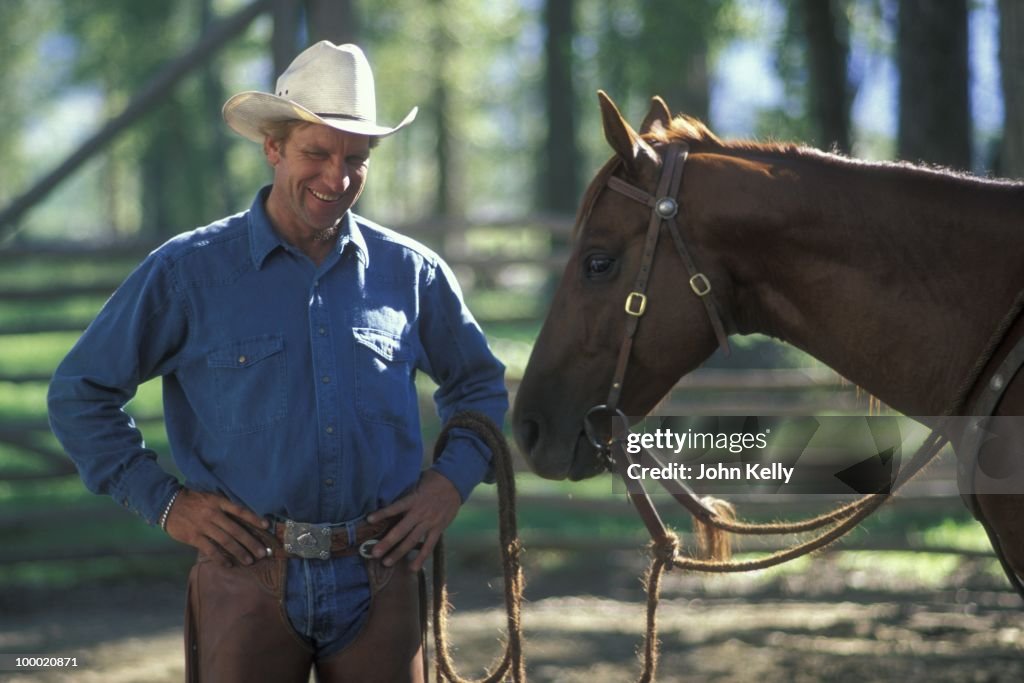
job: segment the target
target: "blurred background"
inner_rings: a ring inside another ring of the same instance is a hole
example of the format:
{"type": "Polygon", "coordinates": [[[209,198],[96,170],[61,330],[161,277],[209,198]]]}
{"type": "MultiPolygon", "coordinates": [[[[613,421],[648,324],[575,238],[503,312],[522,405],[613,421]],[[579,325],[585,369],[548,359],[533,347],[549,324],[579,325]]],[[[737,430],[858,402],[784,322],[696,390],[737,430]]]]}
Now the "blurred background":
{"type": "MultiPolygon", "coordinates": [[[[656,93],[674,110],[701,118],[721,137],[792,140],[870,160],[920,161],[984,175],[1024,178],[1024,3],[1019,0],[494,0],[0,0],[0,425],[0,652],[56,654],[56,648],[74,648],[111,668],[64,680],[172,680],[180,677],[180,610],[190,553],[110,502],[87,492],[47,428],[44,393],[52,370],[123,277],[153,247],[181,232],[247,208],[256,190],[272,178],[259,147],[231,133],[219,117],[223,101],[238,90],[267,90],[296,53],[318,39],[360,43],[374,67],[380,120],[395,123],[413,104],[421,107],[417,123],[374,150],[371,179],[356,211],[432,245],[452,264],[495,351],[508,367],[508,387],[514,393],[565,258],[576,205],[588,180],[610,154],[601,134],[595,90],[604,88],[636,126],[656,93]]],[[[780,601],[769,612],[830,609],[797,600],[808,595],[854,606],[806,637],[892,641],[889,629],[931,634],[969,658],[1019,663],[1024,634],[1002,623],[1015,605],[983,537],[951,487],[947,461],[913,492],[883,509],[852,541],[813,563],[731,579],[680,578],[668,586],[693,613],[695,596],[711,605],[780,601]],[[914,621],[938,603],[940,617],[914,621]]],[[[601,632],[587,647],[559,650],[554,630],[538,649],[533,680],[575,680],[569,671],[584,671],[587,680],[626,680],[620,671],[587,669],[586,651],[632,669],[632,637],[605,638],[609,629],[639,635],[642,617],[622,628],[615,616],[641,598],[635,580],[643,529],[605,477],[575,485],[540,481],[522,472],[520,510],[535,612],[592,614],[576,631],[601,632]],[[571,603],[584,594],[612,602],[571,603]]],[[[888,410],[793,348],[755,336],[738,339],[734,359],[714,358],[678,386],[659,409],[661,415],[870,414],[888,410]]],[[[468,570],[466,637],[483,630],[482,664],[494,640],[487,609],[498,604],[493,490],[481,487],[449,533],[457,567],[468,570]]],[[[752,631],[737,641],[686,635],[685,614],[677,631],[664,631],[707,661],[748,661],[757,647],[791,648],[803,668],[811,665],[799,635],[744,617],[752,631]]],[[[129,408],[169,470],[158,381],[143,386],[129,408]]],[[[740,513],[755,519],[787,517],[828,506],[829,500],[777,496],[740,501],[740,513]]],[[[914,680],[918,655],[882,650],[896,679],[914,680]]],[[[428,438],[437,433],[429,382],[421,383],[422,414],[428,438]]],[[[929,676],[960,673],[947,658],[929,676]]],[[[770,668],[749,672],[750,680],[773,681],[770,668]]],[[[837,645],[820,659],[850,654],[837,645]]]]}

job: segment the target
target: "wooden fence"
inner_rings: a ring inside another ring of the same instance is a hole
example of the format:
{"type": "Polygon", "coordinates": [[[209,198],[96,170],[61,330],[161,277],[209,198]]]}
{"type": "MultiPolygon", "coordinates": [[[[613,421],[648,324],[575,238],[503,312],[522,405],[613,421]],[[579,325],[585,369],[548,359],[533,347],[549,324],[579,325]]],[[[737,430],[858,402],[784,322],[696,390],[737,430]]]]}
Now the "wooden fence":
{"type": "MultiPolygon", "coordinates": [[[[867,398],[826,368],[798,369],[733,369],[709,368],[696,371],[681,381],[658,409],[663,415],[806,415],[829,411],[866,413],[867,398]]],[[[57,333],[79,333],[89,318],[47,314],[50,308],[61,310],[68,301],[93,301],[96,309],[126,275],[128,267],[149,252],[149,245],[132,244],[89,249],[15,247],[0,251],[0,269],[34,259],[51,264],[112,264],[108,273],[87,281],[56,281],[25,286],[9,282],[0,285],[0,354],[5,340],[57,333]],[[6,309],[19,306],[33,310],[32,316],[4,316],[6,309]]],[[[92,558],[180,554],[184,551],[174,543],[158,542],[128,547],[115,541],[78,546],[68,544],[21,547],[4,541],[37,531],[46,534],[69,516],[102,524],[124,518],[123,510],[113,504],[98,504],[71,511],[58,505],[27,510],[11,505],[0,516],[0,565],[47,560],[79,560],[92,558]]],[[[0,466],[0,484],[15,488],[76,479],[76,470],[50,435],[44,405],[29,406],[13,418],[0,410],[0,447],[30,466],[0,466]]],[[[448,262],[459,272],[469,272],[478,283],[500,283],[504,270],[528,266],[552,277],[563,268],[565,254],[513,255],[489,253],[485,255],[460,248],[457,254],[447,254],[448,262]]],[[[49,369],[0,368],[0,386],[38,396],[50,378],[49,369]]],[[[901,500],[901,505],[930,510],[933,505],[955,505],[955,490],[922,490],[901,500]]],[[[570,506],[606,516],[629,515],[631,511],[610,499],[602,501],[572,500],[570,506]]],[[[540,532],[527,540],[532,547],[566,547],[609,542],[546,536],[540,532]]],[[[560,496],[524,496],[520,504],[560,514],[567,502],[560,496]]],[[[420,226],[408,232],[446,252],[437,226],[420,226]]],[[[771,497],[774,513],[782,515],[806,505],[806,498],[771,497]]],[[[135,417],[144,431],[161,428],[161,415],[143,413],[135,417]]],[[[872,547],[907,549],[906,539],[875,539],[872,547]]],[[[533,230],[567,230],[565,222],[535,221],[533,230]]],[[[481,320],[484,326],[512,322],[522,322],[522,318],[493,318],[481,320]]],[[[507,382],[513,399],[520,380],[514,367],[507,382]]],[[[470,507],[493,504],[491,497],[475,496],[470,507]]],[[[433,418],[433,407],[424,403],[421,410],[427,421],[433,418]]],[[[754,501],[751,509],[767,505],[754,501]]]]}

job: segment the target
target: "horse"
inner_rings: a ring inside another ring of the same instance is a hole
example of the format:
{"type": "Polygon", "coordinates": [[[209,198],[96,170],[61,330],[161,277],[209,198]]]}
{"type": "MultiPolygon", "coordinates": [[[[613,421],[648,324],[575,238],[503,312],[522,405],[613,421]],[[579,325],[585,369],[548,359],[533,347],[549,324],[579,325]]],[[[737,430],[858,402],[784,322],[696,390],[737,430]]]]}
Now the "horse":
{"type": "MultiPolygon", "coordinates": [[[[647,415],[682,377],[696,368],[732,335],[765,334],[800,348],[893,409],[912,416],[1024,414],[1024,379],[1016,371],[1024,359],[1024,316],[1017,315],[1024,300],[1024,184],[900,162],[868,162],[789,143],[723,141],[697,119],[673,115],[657,96],[638,131],[631,128],[607,94],[598,92],[604,135],[614,153],[588,186],[577,215],[570,255],[515,398],[511,425],[520,450],[534,472],[544,478],[579,480],[597,475],[610,465],[590,432],[594,406],[623,416],[647,415]]],[[[965,501],[984,526],[1011,582],[1020,593],[1024,571],[1024,488],[1008,493],[965,493],[965,501]]],[[[988,465],[985,449],[975,458],[959,464],[972,476],[988,465]]]]}

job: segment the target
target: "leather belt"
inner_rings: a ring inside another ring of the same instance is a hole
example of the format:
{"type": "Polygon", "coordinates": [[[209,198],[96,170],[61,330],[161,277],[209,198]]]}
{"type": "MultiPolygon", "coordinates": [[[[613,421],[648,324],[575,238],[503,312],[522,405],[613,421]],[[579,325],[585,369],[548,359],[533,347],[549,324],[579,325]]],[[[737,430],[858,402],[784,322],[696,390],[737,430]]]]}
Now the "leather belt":
{"type": "Polygon", "coordinates": [[[326,559],[333,557],[351,555],[358,553],[367,555],[370,547],[391,525],[387,522],[380,522],[373,524],[363,522],[356,527],[355,543],[350,543],[346,526],[306,523],[285,520],[276,523],[275,535],[286,556],[308,559],[326,559]]]}

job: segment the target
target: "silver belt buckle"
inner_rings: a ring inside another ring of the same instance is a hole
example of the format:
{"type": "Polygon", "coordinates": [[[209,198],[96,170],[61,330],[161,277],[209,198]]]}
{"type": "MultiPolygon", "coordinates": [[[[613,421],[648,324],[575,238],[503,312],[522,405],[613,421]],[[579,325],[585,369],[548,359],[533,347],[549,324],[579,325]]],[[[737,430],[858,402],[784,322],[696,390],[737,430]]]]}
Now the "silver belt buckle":
{"type": "Polygon", "coordinates": [[[285,520],[284,546],[285,552],[307,559],[318,559],[325,560],[330,557],[332,530],[330,526],[322,524],[303,523],[285,520]]]}

